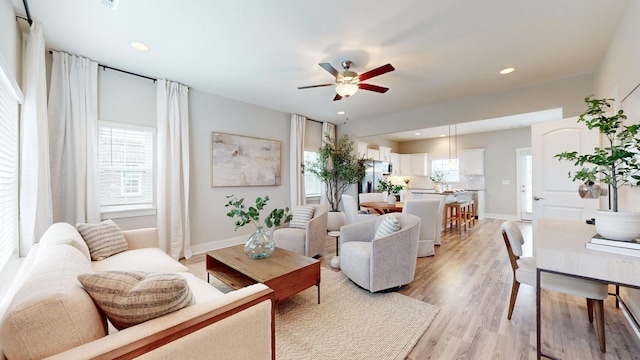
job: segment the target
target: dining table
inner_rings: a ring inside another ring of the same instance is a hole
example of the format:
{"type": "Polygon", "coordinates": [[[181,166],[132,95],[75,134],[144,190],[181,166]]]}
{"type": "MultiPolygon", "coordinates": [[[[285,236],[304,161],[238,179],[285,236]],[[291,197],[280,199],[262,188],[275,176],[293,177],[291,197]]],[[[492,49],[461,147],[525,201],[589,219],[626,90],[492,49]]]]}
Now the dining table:
{"type": "Polygon", "coordinates": [[[372,209],[381,215],[392,212],[402,212],[403,208],[403,202],[396,202],[391,204],[384,202],[361,202],[360,205],[361,208],[365,208],[372,209]]]}

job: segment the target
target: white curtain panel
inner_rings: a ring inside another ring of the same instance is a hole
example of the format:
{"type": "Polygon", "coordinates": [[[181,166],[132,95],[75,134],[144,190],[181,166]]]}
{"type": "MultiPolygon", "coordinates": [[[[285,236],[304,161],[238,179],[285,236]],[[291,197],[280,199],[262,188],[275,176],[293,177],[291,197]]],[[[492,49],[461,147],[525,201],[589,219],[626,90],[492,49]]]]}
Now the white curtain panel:
{"type": "Polygon", "coordinates": [[[67,222],[73,224],[82,222],[95,223],[101,221],[98,192],[98,148],[97,73],[98,63],[85,58],[54,50],[48,108],[50,143],[50,163],[53,216],[53,222],[67,222]]]}
{"type": "Polygon", "coordinates": [[[290,191],[291,205],[292,207],[306,204],[304,175],[302,172],[302,164],[304,161],[304,135],[305,131],[306,117],[292,113],[291,119],[290,144],[290,191]]]}
{"type": "Polygon", "coordinates": [[[20,199],[20,244],[19,249],[20,256],[26,256],[32,244],[36,243],[43,233],[53,223],[52,210],[51,183],[49,157],[49,142],[47,108],[46,73],[45,64],[45,42],[42,32],[41,24],[34,22],[26,39],[23,57],[23,79],[22,84],[25,97],[21,112],[20,199]]]}
{"type": "Polygon", "coordinates": [[[160,247],[174,258],[178,259],[183,256],[188,259],[192,254],[190,246],[189,201],[189,140],[188,87],[174,82],[158,79],[157,84],[157,143],[158,155],[157,210],[157,224],[160,247]]]}
{"type": "MultiPolygon", "coordinates": [[[[336,125],[332,123],[328,122],[323,122],[322,129],[322,137],[321,142],[324,146],[324,142],[328,139],[326,138],[329,137],[329,141],[335,143],[336,133],[336,125]]],[[[321,191],[320,203],[325,206],[330,207],[327,200],[327,191],[326,184],[323,184],[321,191]]]]}

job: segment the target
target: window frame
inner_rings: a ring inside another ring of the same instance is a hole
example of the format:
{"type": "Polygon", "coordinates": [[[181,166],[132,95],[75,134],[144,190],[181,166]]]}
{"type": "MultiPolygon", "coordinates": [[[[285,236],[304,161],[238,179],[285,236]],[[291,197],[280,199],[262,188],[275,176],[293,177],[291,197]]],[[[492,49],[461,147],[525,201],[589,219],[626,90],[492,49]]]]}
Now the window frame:
{"type": "MultiPolygon", "coordinates": [[[[323,182],[318,178],[314,175],[309,173],[304,173],[305,187],[305,198],[308,200],[319,199],[322,195],[322,190],[323,182]],[[309,187],[307,184],[310,178],[312,182],[315,183],[314,187],[318,186],[317,187],[319,191],[316,193],[308,193],[309,187]]],[[[314,162],[317,160],[318,152],[314,151],[304,150],[303,154],[303,158],[305,163],[308,161],[314,162]],[[315,154],[313,159],[308,158],[308,154],[315,154]]]]}
{"type": "Polygon", "coordinates": [[[452,158],[450,159],[433,159],[431,163],[431,175],[435,171],[439,170],[448,173],[456,172],[457,174],[457,178],[453,180],[451,180],[447,178],[445,181],[447,184],[452,183],[458,183],[461,181],[460,170],[460,159],[458,158],[452,158]],[[452,169],[450,170],[443,170],[441,165],[436,166],[436,163],[441,163],[450,162],[448,161],[452,161],[457,164],[457,171],[452,169]]]}
{"type": "MultiPolygon", "coordinates": [[[[157,149],[156,128],[147,126],[125,123],[102,120],[98,120],[98,134],[103,126],[123,130],[131,130],[147,132],[151,133],[151,173],[152,177],[151,194],[151,202],[142,204],[106,205],[100,204],[101,218],[123,218],[143,216],[151,216],[156,215],[157,211],[156,202],[157,180],[157,149]]],[[[121,178],[121,191],[125,193],[127,185],[124,178],[121,178]]],[[[100,173],[101,169],[99,160],[98,167],[98,181],[101,185],[101,180],[100,173]]]]}

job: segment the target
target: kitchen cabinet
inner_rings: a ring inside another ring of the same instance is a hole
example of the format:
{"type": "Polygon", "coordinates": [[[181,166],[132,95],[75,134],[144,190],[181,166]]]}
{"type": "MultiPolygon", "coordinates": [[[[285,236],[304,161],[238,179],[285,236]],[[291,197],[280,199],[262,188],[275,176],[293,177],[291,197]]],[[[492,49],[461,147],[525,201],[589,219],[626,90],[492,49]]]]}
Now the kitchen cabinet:
{"type": "Polygon", "coordinates": [[[368,143],[361,142],[357,142],[356,146],[357,152],[357,157],[360,158],[368,158],[368,143]]]}
{"type": "Polygon", "coordinates": [[[382,161],[387,162],[391,162],[391,148],[382,146],[379,146],[380,158],[379,160],[382,161]]]}
{"type": "Polygon", "coordinates": [[[480,176],[484,175],[484,155],[485,149],[470,149],[466,150],[462,150],[460,156],[460,165],[461,175],[466,176],[480,176]]]}
{"type": "Polygon", "coordinates": [[[367,158],[378,161],[380,160],[380,151],[377,149],[367,149],[367,154],[368,154],[367,158]]]}
{"type": "Polygon", "coordinates": [[[392,175],[394,176],[398,176],[402,175],[401,170],[400,159],[401,155],[397,153],[391,153],[390,156],[390,161],[392,165],[392,175]]]}
{"type": "Polygon", "coordinates": [[[399,171],[396,175],[403,176],[427,176],[428,164],[428,153],[419,153],[417,154],[399,154],[400,160],[400,166],[399,171]]]}

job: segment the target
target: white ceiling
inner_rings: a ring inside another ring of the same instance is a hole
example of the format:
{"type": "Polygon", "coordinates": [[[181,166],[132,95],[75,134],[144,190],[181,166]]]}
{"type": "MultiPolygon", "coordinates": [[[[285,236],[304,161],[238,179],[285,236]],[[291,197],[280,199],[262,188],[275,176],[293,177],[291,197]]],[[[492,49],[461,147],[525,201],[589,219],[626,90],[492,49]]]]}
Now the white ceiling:
{"type": "MultiPolygon", "coordinates": [[[[607,47],[628,0],[541,0],[529,1],[507,0],[335,0],[313,1],[287,0],[199,0],[179,1],[157,0],[120,0],[117,11],[100,5],[100,0],[28,0],[32,17],[42,23],[48,48],[62,50],[91,58],[102,64],[141,74],[178,81],[196,89],[287,113],[301,114],[313,119],[339,123],[347,117],[352,121],[487,92],[502,91],[594,71],[607,47]],[[351,98],[335,102],[333,87],[298,90],[298,86],[328,83],[334,79],[317,64],[326,61],[339,69],[340,62],[348,59],[354,62],[353,70],[360,73],[391,62],[396,70],[365,82],[391,88],[385,95],[361,90],[351,98]],[[132,41],[144,42],[151,49],[140,53],[129,46],[132,41]],[[498,75],[498,70],[513,65],[518,69],[510,75],[498,75]],[[338,110],[347,110],[347,115],[337,115],[338,110]]],[[[24,14],[22,0],[12,0],[17,13],[24,14]]]]}

